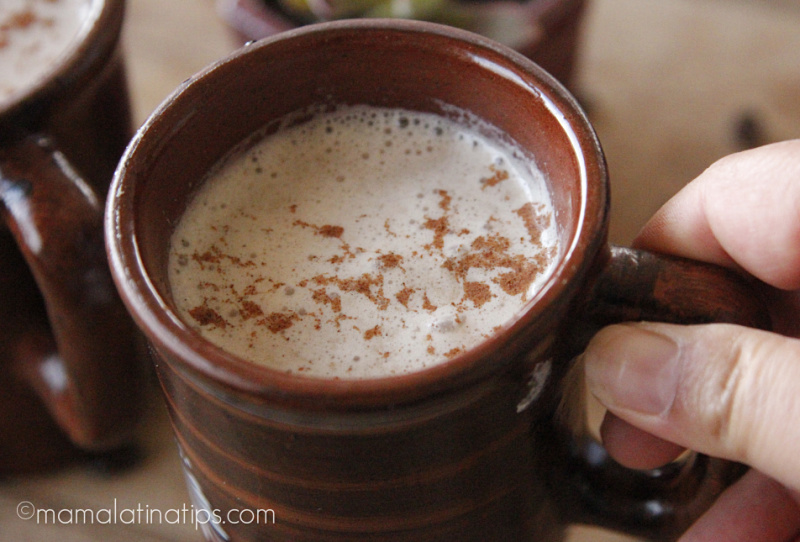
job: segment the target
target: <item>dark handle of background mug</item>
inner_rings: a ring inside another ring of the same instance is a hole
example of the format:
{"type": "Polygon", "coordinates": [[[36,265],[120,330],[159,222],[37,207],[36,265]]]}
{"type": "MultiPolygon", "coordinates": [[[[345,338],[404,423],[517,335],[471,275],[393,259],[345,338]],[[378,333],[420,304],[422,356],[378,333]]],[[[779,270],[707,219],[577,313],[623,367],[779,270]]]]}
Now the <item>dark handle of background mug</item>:
{"type": "Polygon", "coordinates": [[[28,136],[0,149],[0,212],[35,283],[38,292],[13,292],[15,307],[6,310],[4,326],[12,330],[5,346],[11,370],[37,393],[61,428],[77,446],[92,451],[106,451],[128,442],[139,413],[143,370],[136,360],[136,340],[133,325],[117,296],[107,267],[102,230],[103,201],[69,164],[66,159],[44,136],[28,136]],[[33,314],[43,304],[46,316],[33,314]]]}
{"type": "MultiPolygon", "coordinates": [[[[674,540],[709,506],[722,490],[745,471],[742,465],[697,454],[652,471],[637,471],[624,468],[615,462],[589,433],[584,422],[580,428],[573,428],[563,440],[566,478],[565,501],[570,521],[597,524],[654,540],[674,540]]],[[[616,322],[645,320],[686,324],[717,323],[734,323],[761,329],[769,329],[771,325],[768,309],[751,282],[732,270],[679,258],[663,256],[627,248],[612,247],[603,269],[582,306],[580,319],[586,323],[576,326],[579,335],[573,338],[576,347],[581,351],[588,339],[599,327],[616,322]]]]}

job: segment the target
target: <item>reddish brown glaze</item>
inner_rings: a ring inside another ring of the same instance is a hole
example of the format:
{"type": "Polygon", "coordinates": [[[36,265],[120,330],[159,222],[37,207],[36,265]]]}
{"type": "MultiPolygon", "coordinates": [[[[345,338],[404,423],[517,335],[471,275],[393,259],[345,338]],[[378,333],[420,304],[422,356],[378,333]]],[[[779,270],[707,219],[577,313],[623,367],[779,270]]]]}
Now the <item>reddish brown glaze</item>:
{"type": "Polygon", "coordinates": [[[23,97],[0,108],[0,322],[0,350],[2,403],[0,407],[0,431],[7,436],[0,444],[0,473],[31,471],[55,466],[66,460],[91,452],[111,450],[129,441],[141,408],[139,398],[143,372],[136,354],[137,333],[114,288],[104,250],[102,220],[105,198],[114,168],[131,135],[130,109],[119,41],[124,12],[124,1],[110,0],[104,3],[98,19],[76,51],[54,68],[53,74],[23,97]]]}
{"type": "Polygon", "coordinates": [[[472,34],[445,27],[405,21],[360,20],[305,27],[250,45],[195,77],[172,95],[144,126],[128,150],[116,178],[105,220],[113,276],[129,309],[149,339],[196,506],[206,506],[226,517],[228,510],[273,510],[275,523],[222,524],[205,532],[208,540],[379,541],[559,541],[568,522],[591,521],[667,540],[686,527],[722,488],[733,466],[704,458],[662,471],[642,475],[617,468],[590,445],[556,414],[571,361],[599,323],[629,315],[607,312],[617,289],[636,289],[631,303],[655,308],[646,314],[689,321],[720,318],[717,307],[735,306],[726,316],[756,324],[763,306],[733,277],[721,277],[693,264],[610,250],[606,242],[608,190],[604,155],[591,127],[573,99],[558,82],[525,57],[472,34]],[[221,156],[256,130],[306,106],[329,103],[400,107],[447,115],[452,104],[496,125],[532,154],[550,181],[564,250],[552,279],[519,316],[481,345],[438,366],[405,376],[359,381],[325,380],[286,374],[244,362],[205,341],[177,318],[167,279],[168,244],[172,230],[198,182],[221,156]],[[688,271],[695,278],[707,304],[672,302],[688,271]],[[650,277],[638,282],[617,278],[630,275],[650,277]]]}

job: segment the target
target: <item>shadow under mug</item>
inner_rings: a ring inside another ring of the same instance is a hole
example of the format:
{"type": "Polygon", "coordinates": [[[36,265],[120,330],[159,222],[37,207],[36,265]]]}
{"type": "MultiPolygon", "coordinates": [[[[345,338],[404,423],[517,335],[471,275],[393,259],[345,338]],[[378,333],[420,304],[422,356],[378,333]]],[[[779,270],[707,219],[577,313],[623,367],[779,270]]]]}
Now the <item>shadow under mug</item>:
{"type": "Polygon", "coordinates": [[[562,412],[581,408],[566,390],[567,374],[592,333],[607,322],[643,318],[682,322],[732,321],[764,328],[769,325],[764,308],[740,277],[723,269],[607,245],[608,182],[602,150],[590,125],[573,98],[556,80],[524,56],[471,33],[428,23],[391,20],[359,20],[312,25],[251,44],[189,80],[164,102],[138,133],[118,169],[106,213],[106,229],[112,272],[126,305],[149,340],[195,507],[214,519],[204,528],[208,540],[352,541],[559,541],[569,523],[589,522],[667,541],[686,528],[740,471],[739,466],[698,455],[653,472],[632,472],[617,465],[562,412]],[[454,105],[496,126],[530,154],[549,181],[562,248],[553,276],[522,311],[481,345],[435,367],[402,376],[353,381],[310,378],[283,373],[243,361],[209,343],[178,318],[167,277],[168,247],[173,228],[202,178],[220,158],[254,132],[312,104],[368,104],[449,115],[454,105]],[[231,511],[251,521],[225,521],[231,511]]]}
{"type": "MultiPolygon", "coordinates": [[[[25,472],[55,467],[68,460],[89,456],[86,452],[106,452],[129,443],[139,415],[143,370],[136,346],[138,333],[117,294],[108,267],[103,236],[103,214],[105,198],[115,167],[133,132],[124,66],[119,44],[125,5],[123,0],[87,0],[86,20],[77,40],[41,79],[0,103],[0,352],[0,470],[0,474],[25,472]]],[[[34,20],[25,31],[35,31],[38,24],[34,20]]]]}

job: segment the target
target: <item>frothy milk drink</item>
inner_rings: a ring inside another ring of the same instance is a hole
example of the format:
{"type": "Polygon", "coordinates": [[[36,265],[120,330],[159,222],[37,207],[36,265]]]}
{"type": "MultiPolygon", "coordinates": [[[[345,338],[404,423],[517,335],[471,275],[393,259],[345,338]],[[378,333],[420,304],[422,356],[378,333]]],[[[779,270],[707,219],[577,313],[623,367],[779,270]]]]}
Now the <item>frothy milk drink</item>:
{"type": "Polygon", "coordinates": [[[431,114],[354,105],[315,115],[308,122],[289,122],[275,133],[252,140],[223,161],[202,185],[173,233],[169,265],[171,289],[182,318],[215,344],[243,358],[280,370],[316,377],[369,378],[408,373],[442,362],[478,344],[518,313],[549,275],[558,247],[552,205],[546,183],[531,160],[510,144],[486,135],[492,129],[463,114],[459,122],[431,114]]]}
{"type": "Polygon", "coordinates": [[[69,53],[72,47],[77,44],[90,16],[94,0],[1,0],[0,5],[0,107],[23,94],[46,77],[58,61],[69,53]]]}

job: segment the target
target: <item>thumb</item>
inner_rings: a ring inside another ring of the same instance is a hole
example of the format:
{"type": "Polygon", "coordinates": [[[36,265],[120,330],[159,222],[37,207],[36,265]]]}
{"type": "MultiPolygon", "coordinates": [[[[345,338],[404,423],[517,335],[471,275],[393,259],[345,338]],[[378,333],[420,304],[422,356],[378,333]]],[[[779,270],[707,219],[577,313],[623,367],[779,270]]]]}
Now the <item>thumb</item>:
{"type": "Polygon", "coordinates": [[[800,489],[800,387],[800,341],[775,334],[732,325],[712,324],[699,326],[642,323],[611,326],[598,333],[584,352],[588,388],[611,412],[633,425],[658,437],[706,454],[746,463],[794,489],[800,489]]]}

